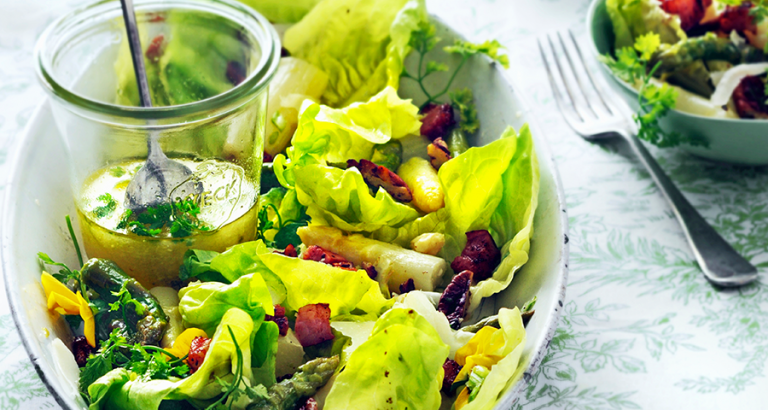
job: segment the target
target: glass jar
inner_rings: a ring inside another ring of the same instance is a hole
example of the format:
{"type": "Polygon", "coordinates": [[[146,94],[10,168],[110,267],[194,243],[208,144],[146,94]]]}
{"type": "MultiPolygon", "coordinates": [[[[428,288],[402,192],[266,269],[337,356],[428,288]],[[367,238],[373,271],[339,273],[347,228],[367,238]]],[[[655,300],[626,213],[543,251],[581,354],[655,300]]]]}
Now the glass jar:
{"type": "Polygon", "coordinates": [[[39,39],[36,52],[39,79],[50,96],[53,114],[69,155],[69,169],[86,255],[111,260],[147,287],[167,285],[179,279],[179,268],[188,249],[222,251],[237,243],[253,240],[255,235],[269,83],[278,65],[281,49],[276,31],[263,16],[243,4],[226,0],[137,0],[135,9],[155,107],[140,107],[119,1],[107,0],[84,6],[54,22],[39,39]],[[126,188],[147,159],[149,135],[157,138],[164,154],[173,161],[184,165],[192,172],[184,182],[193,191],[169,186],[161,205],[138,210],[126,205],[126,188]]]}

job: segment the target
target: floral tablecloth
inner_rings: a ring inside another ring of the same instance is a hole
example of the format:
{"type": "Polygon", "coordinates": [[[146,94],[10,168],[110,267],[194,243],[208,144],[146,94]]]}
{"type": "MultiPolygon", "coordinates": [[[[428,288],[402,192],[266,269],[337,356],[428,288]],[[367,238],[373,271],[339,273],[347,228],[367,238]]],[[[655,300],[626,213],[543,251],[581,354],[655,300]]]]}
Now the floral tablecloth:
{"type": "MultiPolygon", "coordinates": [[[[624,147],[586,143],[569,130],[562,120],[552,99],[535,41],[537,37],[569,28],[585,43],[585,16],[590,0],[429,0],[429,8],[474,41],[495,38],[507,46],[512,64],[511,73],[526,94],[554,152],[565,189],[570,221],[571,270],[562,320],[547,355],[514,409],[751,409],[766,408],[768,346],[768,290],[761,282],[736,290],[716,290],[702,276],[671,211],[643,169],[624,147]]],[[[697,159],[675,149],[653,152],[684,193],[720,233],[764,272],[768,259],[768,169],[727,167],[697,159]]],[[[34,76],[32,54],[35,40],[50,21],[83,1],[79,0],[1,0],[0,5],[0,180],[4,184],[8,171],[6,164],[35,106],[44,98],[34,76]]],[[[6,301],[0,301],[0,409],[58,408],[33,370],[17,334],[6,301]]]]}

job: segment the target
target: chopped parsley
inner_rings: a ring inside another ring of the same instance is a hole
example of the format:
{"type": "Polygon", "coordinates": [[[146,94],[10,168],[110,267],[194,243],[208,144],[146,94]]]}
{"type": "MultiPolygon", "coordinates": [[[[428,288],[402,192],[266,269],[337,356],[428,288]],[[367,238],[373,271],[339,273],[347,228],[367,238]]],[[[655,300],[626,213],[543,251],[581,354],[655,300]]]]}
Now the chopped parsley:
{"type": "Polygon", "coordinates": [[[160,235],[166,227],[173,238],[181,238],[189,236],[196,232],[209,231],[210,227],[198,219],[200,208],[193,200],[179,200],[153,207],[149,207],[141,213],[134,215],[131,210],[126,210],[115,229],[125,229],[137,235],[142,236],[154,237],[160,235]]]}
{"type": "Polygon", "coordinates": [[[172,376],[182,378],[189,375],[189,367],[182,362],[186,357],[179,358],[159,347],[128,343],[125,337],[116,328],[110,335],[109,339],[102,341],[99,352],[90,356],[80,373],[79,384],[82,394],[88,399],[87,388],[97,380],[112,370],[118,368],[124,368],[134,373],[140,378],[147,380],[158,379],[167,379],[172,376]]]}
{"type": "Polygon", "coordinates": [[[100,202],[104,204],[103,205],[95,207],[92,212],[92,213],[97,219],[101,219],[107,217],[115,211],[117,207],[117,203],[110,193],[106,193],[101,195],[96,199],[100,202]]]}
{"type": "Polygon", "coordinates": [[[116,178],[119,178],[126,174],[126,170],[122,167],[118,166],[115,166],[110,168],[108,172],[112,176],[116,178]]]}

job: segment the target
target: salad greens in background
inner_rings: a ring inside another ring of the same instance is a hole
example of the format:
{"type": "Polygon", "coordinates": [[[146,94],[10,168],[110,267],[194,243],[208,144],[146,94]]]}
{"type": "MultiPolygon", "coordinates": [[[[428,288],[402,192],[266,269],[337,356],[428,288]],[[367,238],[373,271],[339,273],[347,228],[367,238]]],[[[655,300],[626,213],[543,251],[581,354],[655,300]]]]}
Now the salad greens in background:
{"type": "Polygon", "coordinates": [[[660,128],[659,121],[672,109],[697,115],[718,118],[768,119],[768,89],[766,80],[768,41],[768,3],[763,1],[717,0],[607,0],[606,7],[613,27],[614,51],[601,57],[614,74],[638,90],[638,103],[641,109],[634,117],[639,130],[638,137],[661,147],[670,147],[682,144],[707,146],[707,142],[700,137],[684,135],[660,128]]]}
{"type": "MultiPolygon", "coordinates": [[[[269,181],[259,201],[257,239],[219,252],[189,249],[179,272],[180,289],[158,287],[147,290],[108,260],[91,259],[74,271],[41,254],[41,263],[61,269],[55,276],[42,274],[49,308],[65,316],[78,335],[71,348],[81,370],[80,391],[90,409],[308,409],[312,399],[328,410],[353,408],[482,409],[491,407],[518,370],[531,309],[502,309],[479,325],[461,328],[461,322],[486,298],[506,289],[528,257],[539,190],[539,169],[530,128],[507,128],[497,141],[482,147],[468,147],[468,137],[480,129],[471,89],[453,89],[453,81],[469,59],[487,56],[492,64],[509,65],[498,40],[476,44],[459,40],[441,50],[423,0],[325,0],[291,3],[265,2],[262,9],[272,21],[294,23],[284,34],[285,56],[270,98],[281,103],[269,120],[278,135],[289,134],[289,143],[264,170],[269,181]],[[401,81],[417,81],[427,100],[420,108],[397,94],[401,81]],[[418,52],[418,71],[405,72],[404,61],[410,52],[418,52]],[[437,52],[456,55],[454,68],[431,59],[437,52]],[[425,78],[445,80],[436,91],[426,86],[425,78]]],[[[166,20],[175,24],[167,45],[162,35],[146,41],[153,97],[165,104],[180,104],[212,96],[238,84],[232,71],[244,62],[235,44],[219,44],[217,38],[183,29],[183,16],[169,13],[166,20]],[[198,72],[190,69],[206,49],[217,55],[198,72]]],[[[197,234],[196,208],[153,210],[156,219],[136,221],[132,233],[151,237],[155,228],[185,220],[179,237],[197,234]]],[[[135,84],[129,80],[129,62],[123,53],[117,62],[119,103],[135,104],[135,84]]],[[[103,198],[94,213],[109,212],[110,198],[103,198]]]]}

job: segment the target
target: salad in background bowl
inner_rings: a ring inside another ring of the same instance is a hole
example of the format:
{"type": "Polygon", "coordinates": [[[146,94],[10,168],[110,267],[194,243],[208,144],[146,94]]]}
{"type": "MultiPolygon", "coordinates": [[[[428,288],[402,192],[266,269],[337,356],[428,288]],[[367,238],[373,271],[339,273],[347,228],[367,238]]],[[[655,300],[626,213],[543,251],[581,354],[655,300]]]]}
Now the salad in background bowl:
{"type": "MultiPolygon", "coordinates": [[[[53,154],[30,148],[46,134],[37,120],[24,144],[9,187],[7,223],[3,223],[3,261],[10,301],[27,350],[60,404],[70,408],[313,408],[508,408],[523,385],[523,373],[534,371],[552,336],[562,302],[566,259],[564,209],[553,165],[523,105],[496,66],[507,62],[497,42],[468,43],[427,14],[423,1],[324,1],[284,32],[286,53],[274,81],[265,148],[275,161],[263,171],[256,240],[236,245],[223,252],[192,248],[186,253],[175,287],[152,287],[125,274],[125,268],[105,259],[83,260],[74,227],[67,218],[68,243],[56,232],[61,225],[54,216],[71,212],[71,194],[56,183],[62,178],[50,169],[31,175],[21,172],[28,163],[53,154]],[[30,181],[43,188],[35,200],[15,193],[30,181]],[[44,273],[29,263],[37,249],[44,273]],[[27,206],[26,200],[42,204],[43,210],[27,206]],[[18,230],[21,219],[32,229],[18,230]]],[[[137,218],[140,233],[153,227],[137,218]]],[[[50,115],[45,105],[37,116],[50,115]]]]}
{"type": "Polygon", "coordinates": [[[591,47],[612,84],[637,112],[638,136],[660,147],[680,146],[697,155],[714,160],[749,165],[768,164],[768,149],[763,139],[768,129],[767,117],[766,70],[768,66],[765,52],[768,24],[762,2],[702,0],[597,0],[592,3],[587,18],[591,47]]]}

